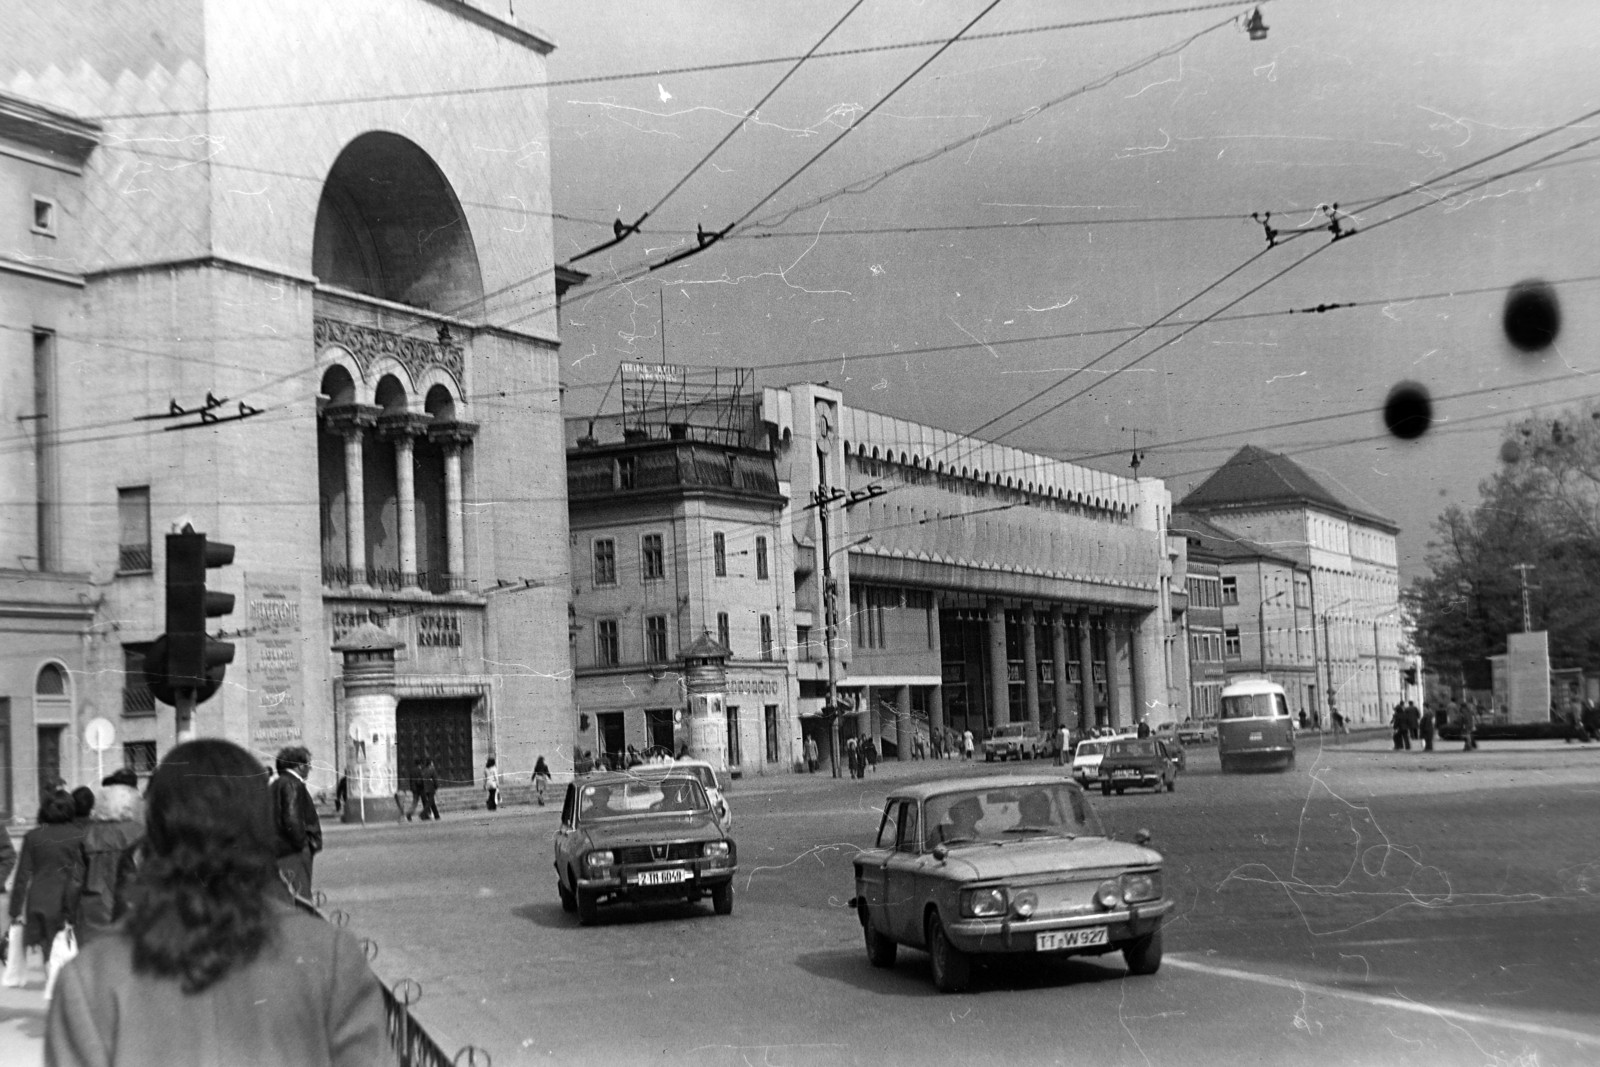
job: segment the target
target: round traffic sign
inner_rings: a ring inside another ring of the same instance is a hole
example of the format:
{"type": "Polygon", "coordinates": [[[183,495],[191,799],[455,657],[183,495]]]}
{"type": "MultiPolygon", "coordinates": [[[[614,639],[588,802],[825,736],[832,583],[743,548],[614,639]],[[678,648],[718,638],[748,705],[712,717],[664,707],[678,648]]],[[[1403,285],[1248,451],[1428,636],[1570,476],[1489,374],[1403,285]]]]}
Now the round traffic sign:
{"type": "Polygon", "coordinates": [[[110,749],[115,741],[115,728],[113,723],[104,717],[96,717],[85,724],[83,736],[86,744],[95,752],[104,752],[110,749]]]}

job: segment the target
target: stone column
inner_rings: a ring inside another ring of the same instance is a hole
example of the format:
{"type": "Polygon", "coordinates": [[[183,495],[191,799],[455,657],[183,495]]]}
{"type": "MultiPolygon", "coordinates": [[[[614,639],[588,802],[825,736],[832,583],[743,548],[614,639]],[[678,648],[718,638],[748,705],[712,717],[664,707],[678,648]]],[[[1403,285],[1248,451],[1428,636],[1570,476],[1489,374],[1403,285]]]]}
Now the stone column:
{"type": "Polygon", "coordinates": [[[379,417],[379,434],[394,443],[397,481],[397,518],[401,579],[402,587],[413,587],[417,581],[416,508],[414,453],[413,446],[414,438],[424,432],[431,421],[431,416],[406,412],[379,417]]]}
{"type": "Polygon", "coordinates": [[[1024,714],[1027,721],[1037,726],[1040,720],[1038,676],[1038,660],[1036,643],[1036,620],[1032,603],[1024,603],[1022,610],[1024,673],[1024,714]]]}
{"type": "Polygon", "coordinates": [[[990,599],[987,606],[988,642],[988,666],[989,670],[991,714],[989,722],[990,726],[998,726],[1009,722],[1009,674],[1006,641],[1006,621],[1003,601],[990,599]]]}
{"type": "Polygon", "coordinates": [[[928,714],[930,729],[930,742],[931,744],[933,732],[946,729],[947,725],[944,719],[944,715],[942,699],[942,686],[933,686],[929,688],[927,700],[928,714]]]}
{"type": "Polygon", "coordinates": [[[897,759],[903,761],[910,760],[910,751],[914,730],[912,722],[911,689],[909,685],[901,685],[897,691],[896,723],[895,734],[897,749],[897,759]]]}
{"type": "Polygon", "coordinates": [[[379,409],[371,406],[351,403],[329,406],[322,415],[330,427],[344,437],[346,506],[346,561],[349,572],[349,583],[353,585],[367,585],[364,474],[364,433],[376,425],[379,409]]]}
{"type": "MultiPolygon", "coordinates": [[[[936,674],[942,679],[942,642],[941,623],[942,597],[936,593],[931,595],[931,642],[932,659],[936,674]]],[[[932,686],[929,691],[927,704],[931,743],[933,731],[945,728],[943,709],[942,684],[932,686]]]]}
{"type": "Polygon", "coordinates": [[[333,647],[344,659],[343,679],[348,738],[345,772],[349,777],[349,793],[343,816],[343,822],[390,822],[398,820],[400,783],[396,763],[396,737],[395,652],[404,642],[369,622],[362,626],[333,647]]]}
{"type": "Polygon", "coordinates": [[[477,424],[454,421],[434,424],[429,430],[429,437],[443,446],[444,454],[446,489],[446,554],[450,577],[449,590],[464,589],[466,574],[464,525],[464,497],[461,462],[463,450],[472,440],[478,430],[477,424]]]}
{"type": "Polygon", "coordinates": [[[1136,725],[1145,720],[1150,713],[1149,695],[1142,673],[1145,657],[1137,623],[1128,632],[1128,641],[1130,665],[1131,714],[1130,725],[1136,725]]]}
{"type": "Polygon", "coordinates": [[[1068,683],[1066,624],[1065,614],[1060,604],[1051,607],[1052,660],[1053,690],[1056,729],[1066,724],[1070,729],[1074,725],[1069,722],[1068,683]]]}
{"type": "Polygon", "coordinates": [[[1121,620],[1113,616],[1108,618],[1105,630],[1105,646],[1107,685],[1108,723],[1113,729],[1119,729],[1126,725],[1126,711],[1122,706],[1119,672],[1121,653],[1125,638],[1125,629],[1121,620]]]}
{"type": "Polygon", "coordinates": [[[1093,645],[1090,627],[1092,617],[1085,611],[1080,611],[1077,616],[1080,671],[1080,733],[1096,725],[1096,699],[1093,672],[1093,645]]]}

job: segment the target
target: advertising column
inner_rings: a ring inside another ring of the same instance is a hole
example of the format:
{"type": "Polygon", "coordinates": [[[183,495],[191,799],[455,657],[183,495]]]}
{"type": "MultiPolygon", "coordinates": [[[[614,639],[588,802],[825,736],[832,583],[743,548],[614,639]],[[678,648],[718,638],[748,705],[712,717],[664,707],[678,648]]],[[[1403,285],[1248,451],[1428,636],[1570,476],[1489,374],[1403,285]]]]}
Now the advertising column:
{"type": "Polygon", "coordinates": [[[685,677],[689,703],[689,744],[693,757],[707,761],[720,771],[727,771],[727,731],[726,708],[727,682],[725,663],[731,653],[706,631],[684,653],[685,677]]]}
{"type": "Polygon", "coordinates": [[[344,658],[343,679],[349,748],[345,766],[349,781],[349,799],[343,817],[345,822],[398,821],[401,808],[398,800],[399,784],[396,763],[396,738],[395,651],[406,643],[368,622],[333,646],[344,658]]]}

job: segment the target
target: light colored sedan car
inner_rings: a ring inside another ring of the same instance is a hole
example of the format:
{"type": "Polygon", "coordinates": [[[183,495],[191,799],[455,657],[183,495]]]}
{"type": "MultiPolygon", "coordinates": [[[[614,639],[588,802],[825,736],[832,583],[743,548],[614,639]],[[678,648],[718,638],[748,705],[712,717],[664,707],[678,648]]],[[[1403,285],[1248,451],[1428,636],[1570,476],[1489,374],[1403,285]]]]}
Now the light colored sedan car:
{"type": "Polygon", "coordinates": [[[676,772],[688,773],[700,781],[711,803],[712,808],[724,833],[730,832],[732,823],[731,809],[726,798],[724,784],[713,765],[704,760],[686,759],[677,759],[668,764],[676,772]]]}
{"type": "Polygon", "coordinates": [[[1082,785],[1087,785],[1098,780],[1099,767],[1109,741],[1105,739],[1093,739],[1078,742],[1071,765],[1071,777],[1082,785]]]}
{"type": "Polygon", "coordinates": [[[1145,833],[1135,845],[1108,838],[1081,787],[1055,776],[996,776],[940,781],[907,787],[888,796],[875,847],[854,857],[856,895],[851,900],[863,929],[869,962],[875,967],[892,967],[900,944],[929,951],[934,985],[943,992],[962,991],[968,984],[974,955],[993,956],[1099,954],[1121,951],[1131,974],[1154,974],[1162,959],[1162,922],[1173,903],[1164,896],[1161,855],[1145,846],[1145,833]]]}

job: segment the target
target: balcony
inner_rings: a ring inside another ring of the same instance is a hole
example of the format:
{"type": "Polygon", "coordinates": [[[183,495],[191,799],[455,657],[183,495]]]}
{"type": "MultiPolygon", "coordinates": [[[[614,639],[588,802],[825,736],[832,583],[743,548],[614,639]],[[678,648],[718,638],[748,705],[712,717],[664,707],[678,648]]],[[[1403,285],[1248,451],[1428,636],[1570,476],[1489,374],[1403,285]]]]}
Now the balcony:
{"type": "Polygon", "coordinates": [[[322,568],[322,580],[325,587],[345,589],[360,586],[390,592],[420,591],[439,595],[464,592],[469,589],[468,578],[439,571],[427,571],[411,574],[394,568],[368,567],[357,570],[344,565],[324,564],[322,568]]]}
{"type": "Polygon", "coordinates": [[[608,498],[621,494],[667,490],[719,492],[773,498],[778,497],[778,483],[773,457],[766,453],[694,442],[649,441],[570,452],[567,463],[569,499],[608,498]]]}

